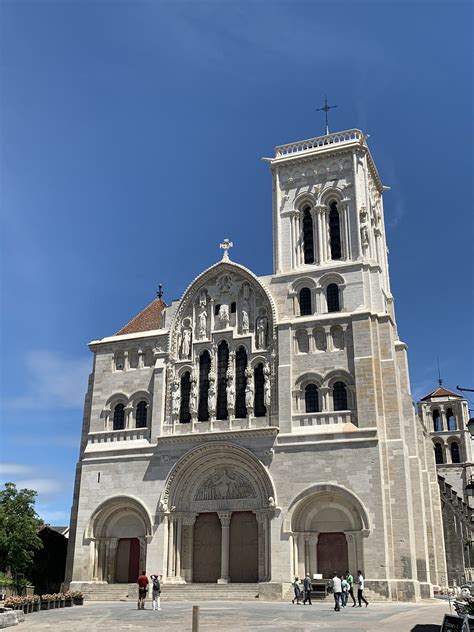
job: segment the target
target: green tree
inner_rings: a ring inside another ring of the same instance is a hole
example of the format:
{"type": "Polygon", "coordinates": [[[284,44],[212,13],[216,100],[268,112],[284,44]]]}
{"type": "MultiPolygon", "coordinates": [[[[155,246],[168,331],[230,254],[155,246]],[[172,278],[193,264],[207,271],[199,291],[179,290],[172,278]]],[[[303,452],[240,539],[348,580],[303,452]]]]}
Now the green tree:
{"type": "Polygon", "coordinates": [[[26,573],[33,561],[34,552],[42,548],[43,544],[37,534],[42,523],[34,508],[37,491],[26,489],[17,490],[15,483],[7,482],[4,490],[0,490],[0,570],[14,573],[26,573]]]}

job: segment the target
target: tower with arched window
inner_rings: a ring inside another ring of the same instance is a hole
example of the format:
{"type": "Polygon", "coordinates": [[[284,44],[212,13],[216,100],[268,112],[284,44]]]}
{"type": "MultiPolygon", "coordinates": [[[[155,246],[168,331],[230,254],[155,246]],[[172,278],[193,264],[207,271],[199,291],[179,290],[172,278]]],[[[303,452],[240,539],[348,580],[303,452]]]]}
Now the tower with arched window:
{"type": "Polygon", "coordinates": [[[225,238],[220,245],[222,257],[204,271],[195,270],[188,258],[190,283],[180,298],[168,306],[160,295],[114,335],[89,343],[95,359],[85,403],[84,424],[72,518],[67,582],[89,594],[107,582],[107,595],[125,598],[139,566],[150,573],[161,569],[168,596],[192,583],[225,584],[230,597],[235,583],[252,598],[283,597],[291,578],[308,573],[328,579],[331,572],[363,569],[369,598],[416,600],[447,581],[436,465],[454,471],[468,454],[460,436],[458,403],[453,399],[446,408],[435,402],[423,424],[412,411],[405,344],[398,337],[388,274],[383,201],[384,188],[362,131],[350,130],[277,147],[269,161],[273,182],[273,271],[260,277],[230,256],[231,241],[225,238]]]}

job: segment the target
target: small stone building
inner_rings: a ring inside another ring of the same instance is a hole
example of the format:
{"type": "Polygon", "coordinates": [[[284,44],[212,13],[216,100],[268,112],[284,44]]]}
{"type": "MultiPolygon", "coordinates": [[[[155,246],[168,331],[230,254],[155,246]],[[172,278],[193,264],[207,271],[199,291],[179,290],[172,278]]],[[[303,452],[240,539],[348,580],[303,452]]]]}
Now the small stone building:
{"type": "Polygon", "coordinates": [[[273,158],[267,158],[272,174],[273,222],[273,274],[260,277],[228,256],[232,243],[224,239],[222,260],[195,276],[179,301],[166,305],[160,295],[116,334],[89,343],[94,361],[85,402],[83,429],[73,502],[67,575],[72,588],[134,582],[140,569],[164,574],[164,584],[233,584],[254,583],[261,597],[281,597],[293,577],[308,572],[328,578],[335,572],[364,570],[368,591],[379,598],[413,600],[432,594],[433,587],[447,583],[440,496],[429,428],[416,415],[410,392],[406,347],[398,335],[389,278],[382,184],[363,133],[355,129],[276,147],[273,158]]]}

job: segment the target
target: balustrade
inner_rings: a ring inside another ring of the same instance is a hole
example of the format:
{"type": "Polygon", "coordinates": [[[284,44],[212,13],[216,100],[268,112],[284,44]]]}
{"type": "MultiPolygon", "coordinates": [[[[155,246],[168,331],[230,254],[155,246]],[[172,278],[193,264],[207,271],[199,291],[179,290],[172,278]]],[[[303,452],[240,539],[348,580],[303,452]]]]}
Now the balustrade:
{"type": "Polygon", "coordinates": [[[329,145],[355,141],[361,141],[365,139],[365,135],[359,130],[353,129],[346,131],[330,134],[276,147],[275,152],[276,157],[287,156],[298,153],[329,145]]]}

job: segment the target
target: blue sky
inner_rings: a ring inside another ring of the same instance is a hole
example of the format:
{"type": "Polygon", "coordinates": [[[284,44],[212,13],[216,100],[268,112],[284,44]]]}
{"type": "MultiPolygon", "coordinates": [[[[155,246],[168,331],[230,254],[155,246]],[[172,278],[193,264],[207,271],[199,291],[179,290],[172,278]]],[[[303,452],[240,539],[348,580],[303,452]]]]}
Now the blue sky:
{"type": "Polygon", "coordinates": [[[221,257],[217,245],[227,235],[234,241],[233,258],[261,274],[271,273],[271,181],[268,166],[259,158],[272,155],[273,146],[321,134],[324,130],[323,117],[314,111],[327,98],[339,107],[331,112],[330,125],[333,131],[358,127],[370,134],[369,144],[384,183],[393,188],[384,196],[391,275],[401,339],[408,343],[412,385],[416,397],[435,387],[437,355],[447,387],[473,386],[472,141],[472,6],[470,2],[263,2],[20,1],[1,3],[0,91],[2,252],[1,267],[1,419],[1,477],[39,489],[38,510],[48,523],[68,523],[87,375],[93,360],[86,343],[115,332],[153,298],[158,283],[164,284],[166,300],[176,298],[200,271],[221,257]]]}

